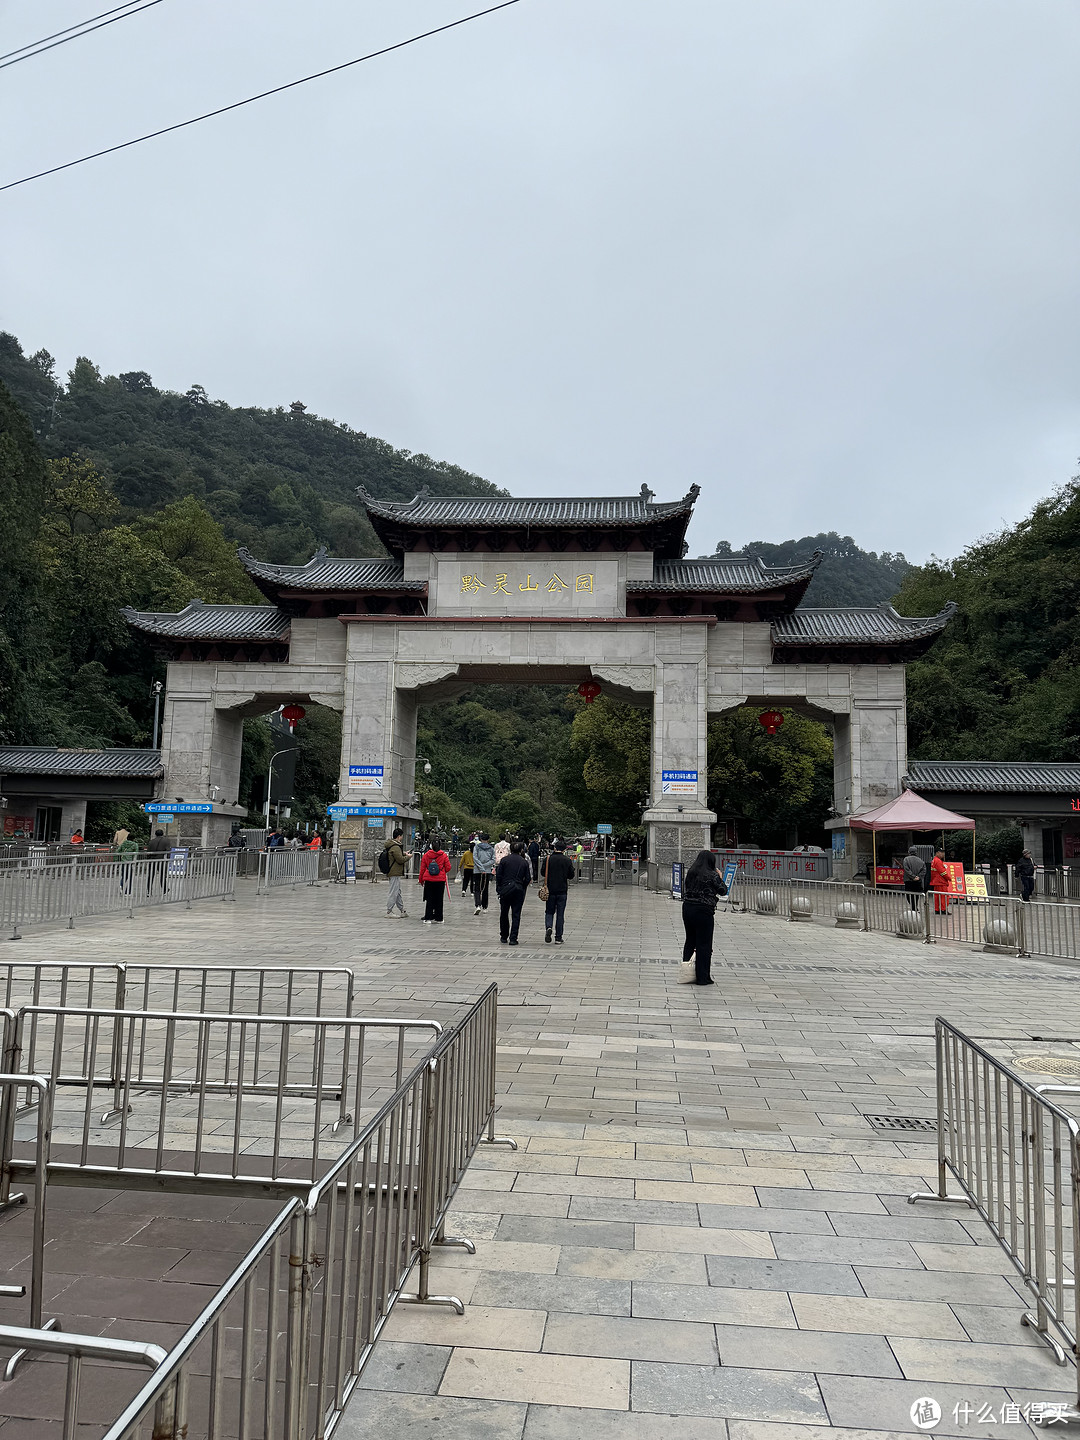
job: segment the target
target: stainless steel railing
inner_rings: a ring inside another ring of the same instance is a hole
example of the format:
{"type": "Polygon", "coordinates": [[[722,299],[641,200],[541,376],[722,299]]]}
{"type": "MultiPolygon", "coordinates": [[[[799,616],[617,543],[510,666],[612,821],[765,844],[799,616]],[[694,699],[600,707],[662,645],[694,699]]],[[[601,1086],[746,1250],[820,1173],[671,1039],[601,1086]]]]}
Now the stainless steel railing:
{"type": "MultiPolygon", "coordinates": [[[[303,967],[180,965],[98,962],[10,961],[0,965],[0,1005],[11,1007],[82,1007],[90,1009],[301,1015],[318,1014],[352,1015],[355,1000],[354,973],[345,967],[303,967]]],[[[21,1033],[20,1069],[31,1072],[51,1064],[51,1032],[34,1012],[21,1033]]],[[[119,1085],[122,1054],[114,1025],[114,1054],[112,1076],[102,1084],[119,1085]]]]}
{"type": "MultiPolygon", "coordinates": [[[[253,1193],[304,1191],[346,1147],[348,1135],[401,1084],[407,1067],[429,1052],[443,1029],[437,1021],[309,1015],[209,1014],[33,1005],[16,1013],[7,1062],[13,1074],[26,1074],[27,1038],[33,1029],[35,1065],[54,1085],[53,1141],[69,1158],[53,1160],[48,1167],[48,1182],[81,1185],[199,1183],[203,1188],[232,1190],[243,1184],[253,1193]],[[102,1091],[109,1107],[101,1113],[102,1091]]],[[[11,1173],[35,1174],[33,1162],[14,1159],[11,1173]]]]}
{"type": "Polygon", "coordinates": [[[291,850],[280,847],[260,852],[258,879],[258,894],[271,889],[301,884],[314,885],[319,880],[323,850],[291,850]]]}
{"type": "Polygon", "coordinates": [[[225,852],[187,857],[181,874],[166,856],[144,859],[111,858],[101,864],[68,864],[38,868],[26,868],[0,875],[0,928],[11,929],[11,939],[19,939],[25,926],[66,919],[71,928],[77,918],[126,911],[133,916],[135,909],[212,898],[232,898],[235,892],[236,852],[225,852]]]}
{"type": "MultiPolygon", "coordinates": [[[[125,1365],[138,1364],[156,1368],[166,1360],[168,1352],[154,1344],[34,1328],[0,1325],[0,1348],[17,1347],[16,1354],[38,1353],[62,1356],[66,1361],[63,1416],[60,1434],[61,1440],[75,1440],[77,1433],[85,1433],[85,1427],[80,1427],[78,1417],[83,1360],[119,1363],[125,1365]]],[[[155,1406],[155,1432],[161,1435],[175,1435],[174,1417],[170,1414],[168,1396],[163,1396],[155,1406]]],[[[35,1413],[25,1417],[15,1417],[14,1429],[21,1418],[36,1420],[39,1416],[35,1413]]]]}
{"type": "Polygon", "coordinates": [[[425,1254],[437,1243],[457,1243],[441,1235],[446,1211],[476,1145],[493,1139],[496,991],[493,985],[440,1040],[434,1052],[414,1067],[330,1170],[304,1197],[287,1203],[226,1283],[106,1433],[105,1440],[201,1440],[228,1435],[272,1435],[277,1440],[322,1440],[333,1433],[381,1330],[414,1267],[421,1270],[420,1300],[463,1308],[454,1297],[427,1294],[425,1254]]]}
{"type": "Polygon", "coordinates": [[[909,1203],[925,1200],[964,1203],[979,1212],[1035,1299],[1034,1310],[1020,1317],[1050,1346],[1059,1362],[1076,1361],[1080,1319],[1080,1123],[1048,1098],[1045,1092],[1076,1087],[1035,1086],[1017,1074],[1004,1060],[939,1016],[935,1024],[938,1143],[936,1190],[911,1194],[909,1203]],[[949,1193],[950,1175],[960,1187],[960,1193],[949,1193]]]}

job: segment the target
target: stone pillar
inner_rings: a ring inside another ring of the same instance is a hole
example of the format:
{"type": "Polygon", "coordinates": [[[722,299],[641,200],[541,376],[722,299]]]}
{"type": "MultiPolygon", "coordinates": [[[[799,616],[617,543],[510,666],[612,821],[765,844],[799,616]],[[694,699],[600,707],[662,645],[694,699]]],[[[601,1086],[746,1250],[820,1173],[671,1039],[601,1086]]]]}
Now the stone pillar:
{"type": "Polygon", "coordinates": [[[643,818],[649,829],[649,858],[659,864],[662,877],[671,863],[680,858],[687,864],[699,850],[711,846],[711,826],[717,817],[707,806],[707,667],[705,651],[707,633],[704,626],[689,624],[660,632],[657,637],[657,662],[655,676],[650,806],[643,818]],[[674,782],[665,794],[663,776],[666,771],[697,772],[696,789],[679,794],[682,782],[674,782]]]}
{"type": "Polygon", "coordinates": [[[192,815],[177,817],[177,840],[190,845],[216,846],[225,845],[233,822],[242,814],[233,806],[238,797],[243,727],[242,716],[215,705],[213,665],[176,663],[169,665],[162,727],[162,756],[165,773],[160,797],[168,801],[180,798],[189,803],[214,800],[226,810],[206,816],[192,815]]]}
{"type": "Polygon", "coordinates": [[[362,798],[370,805],[395,805],[402,823],[418,814],[410,802],[414,792],[417,707],[416,688],[444,674],[456,673],[457,665],[439,666],[395,663],[396,626],[357,623],[348,626],[339,798],[342,802],[355,803],[362,798]],[[349,765],[383,766],[383,790],[349,790],[349,765]]]}

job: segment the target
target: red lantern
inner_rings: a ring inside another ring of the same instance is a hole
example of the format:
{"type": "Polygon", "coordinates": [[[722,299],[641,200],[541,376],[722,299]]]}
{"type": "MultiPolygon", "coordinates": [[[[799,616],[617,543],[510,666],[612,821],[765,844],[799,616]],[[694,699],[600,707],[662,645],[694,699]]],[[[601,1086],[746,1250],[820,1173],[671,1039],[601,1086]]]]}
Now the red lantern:
{"type": "Polygon", "coordinates": [[[290,731],[294,731],[296,722],[304,718],[306,714],[304,707],[294,704],[282,708],[281,715],[289,725],[290,731]]]}
{"type": "Polygon", "coordinates": [[[774,710],[767,710],[758,716],[759,723],[763,726],[769,736],[775,736],[778,729],[784,724],[784,717],[781,712],[774,710]]]}
{"type": "Polygon", "coordinates": [[[600,684],[593,680],[588,680],[579,685],[577,693],[582,697],[586,704],[592,704],[601,693],[601,688],[600,684]]]}

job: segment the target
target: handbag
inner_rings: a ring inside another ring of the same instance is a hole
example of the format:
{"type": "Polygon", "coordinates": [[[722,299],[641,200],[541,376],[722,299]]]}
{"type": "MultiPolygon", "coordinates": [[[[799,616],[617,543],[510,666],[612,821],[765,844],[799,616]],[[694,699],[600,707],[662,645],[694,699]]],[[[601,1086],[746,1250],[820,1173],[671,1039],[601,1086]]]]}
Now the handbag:
{"type": "Polygon", "coordinates": [[[677,982],[681,984],[692,983],[696,983],[696,963],[694,959],[679,961],[679,972],[677,978],[677,982]]]}
{"type": "Polygon", "coordinates": [[[546,902],[549,897],[549,892],[547,884],[548,867],[550,859],[550,855],[545,861],[544,879],[538,890],[538,897],[540,901],[546,902]]]}

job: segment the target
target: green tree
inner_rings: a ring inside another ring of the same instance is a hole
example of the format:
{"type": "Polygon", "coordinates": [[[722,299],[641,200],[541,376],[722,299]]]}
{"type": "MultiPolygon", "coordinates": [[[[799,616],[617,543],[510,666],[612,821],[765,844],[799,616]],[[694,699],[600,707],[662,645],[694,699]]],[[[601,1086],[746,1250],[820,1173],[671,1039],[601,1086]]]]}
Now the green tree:
{"type": "Polygon", "coordinates": [[[714,718],[708,726],[708,804],[721,817],[732,817],[747,823],[750,833],[747,837],[740,827],[740,839],[752,839],[760,844],[784,846],[794,830],[819,832],[824,825],[832,790],[832,744],[823,724],[783,709],[784,723],[775,736],[769,736],[759,722],[756,708],[742,707],[714,718]]]}
{"type": "Polygon", "coordinates": [[[511,789],[504,792],[497,802],[494,811],[495,818],[506,822],[517,830],[532,834],[539,832],[542,815],[540,807],[532,796],[527,791],[520,789],[511,789]]]}
{"type": "Polygon", "coordinates": [[[818,550],[823,551],[823,557],[808,587],[803,603],[810,606],[853,605],[874,605],[889,600],[911,567],[901,553],[864,551],[850,536],[842,536],[834,531],[782,542],[750,541],[735,552],[728,541],[718,543],[715,553],[722,558],[736,554],[761,558],[767,565],[783,566],[807,563],[818,550]]]}
{"type": "Polygon", "coordinates": [[[650,711],[602,696],[590,706],[578,701],[569,749],[561,768],[560,789],[563,800],[591,826],[600,821],[621,826],[638,824],[641,817],[641,802],[649,790],[652,721],[650,711]]]}
{"type": "Polygon", "coordinates": [[[39,605],[36,544],[44,503],[46,486],[44,463],[29,421],[6,388],[0,383],[0,740],[35,739],[44,721],[33,679],[43,663],[46,645],[39,605]]]}

